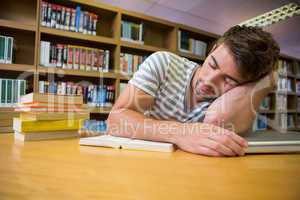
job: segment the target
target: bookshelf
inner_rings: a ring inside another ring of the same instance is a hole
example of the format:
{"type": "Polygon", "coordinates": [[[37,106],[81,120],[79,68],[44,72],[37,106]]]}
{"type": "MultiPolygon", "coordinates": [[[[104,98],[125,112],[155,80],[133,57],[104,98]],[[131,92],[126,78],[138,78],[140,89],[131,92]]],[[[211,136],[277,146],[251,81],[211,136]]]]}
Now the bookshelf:
{"type": "Polygon", "coordinates": [[[299,64],[299,59],[298,59],[284,55],[281,56],[278,63],[278,69],[276,73],[277,81],[277,88],[269,93],[267,98],[269,98],[267,108],[261,109],[260,107],[258,114],[261,116],[265,116],[267,120],[267,127],[266,127],[258,131],[263,131],[270,130],[274,129],[280,132],[295,131],[300,131],[300,100],[299,96],[300,88],[297,89],[297,81],[300,81],[299,78],[300,69],[299,64]]]}
{"type": "MultiPolygon", "coordinates": [[[[132,76],[131,74],[124,74],[120,72],[120,54],[127,53],[142,56],[147,56],[156,51],[169,51],[187,58],[198,63],[203,63],[207,54],[213,43],[219,36],[214,34],[181,24],[174,23],[169,21],[129,11],[123,9],[89,0],[47,0],[47,2],[75,9],[78,4],[82,10],[93,13],[99,16],[99,20],[97,22],[96,35],[92,35],[41,26],[41,13],[42,1],[38,0],[13,0],[6,2],[6,6],[0,7],[0,34],[14,37],[16,46],[14,56],[14,60],[12,64],[0,64],[1,78],[23,78],[28,80],[27,87],[27,92],[39,92],[39,81],[52,81],[50,80],[79,82],[84,81],[96,84],[102,83],[113,84],[115,87],[115,99],[120,95],[120,86],[128,82],[132,76]],[[81,46],[89,48],[93,48],[109,50],[110,54],[109,61],[109,67],[107,72],[95,71],[86,71],[42,66],[40,62],[40,49],[41,41],[46,41],[64,44],[81,46]],[[121,37],[121,26],[122,20],[143,24],[143,44],[124,40],[121,37]],[[180,51],[178,31],[184,32],[189,37],[195,40],[200,40],[207,44],[205,55],[199,56],[194,53],[180,51]]],[[[291,114],[295,119],[295,129],[300,129],[300,103],[298,99],[300,100],[300,91],[296,93],[296,84],[300,79],[300,61],[290,57],[282,55],[282,58],[292,63],[293,72],[279,75],[291,79],[293,91],[274,91],[269,94],[271,98],[271,104],[270,108],[259,112],[274,120],[278,118],[279,113],[286,113],[291,114]],[[276,94],[281,94],[287,96],[288,106],[286,111],[278,111],[276,108],[276,94]]],[[[111,110],[111,106],[105,107],[91,107],[86,105],[92,116],[99,116],[103,120],[111,110]]]]}

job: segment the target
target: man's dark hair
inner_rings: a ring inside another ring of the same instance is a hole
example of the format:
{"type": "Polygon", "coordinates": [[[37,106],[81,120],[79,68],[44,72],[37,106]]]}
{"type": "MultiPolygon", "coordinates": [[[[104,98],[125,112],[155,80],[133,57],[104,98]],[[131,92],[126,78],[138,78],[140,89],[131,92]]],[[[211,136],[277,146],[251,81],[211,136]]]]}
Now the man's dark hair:
{"type": "Polygon", "coordinates": [[[280,50],[279,46],[270,33],[264,31],[260,28],[256,27],[250,27],[236,25],[224,33],[222,37],[217,40],[217,46],[223,43],[231,52],[236,62],[239,69],[238,69],[242,76],[248,81],[254,81],[259,79],[266,75],[276,68],[280,50]]]}

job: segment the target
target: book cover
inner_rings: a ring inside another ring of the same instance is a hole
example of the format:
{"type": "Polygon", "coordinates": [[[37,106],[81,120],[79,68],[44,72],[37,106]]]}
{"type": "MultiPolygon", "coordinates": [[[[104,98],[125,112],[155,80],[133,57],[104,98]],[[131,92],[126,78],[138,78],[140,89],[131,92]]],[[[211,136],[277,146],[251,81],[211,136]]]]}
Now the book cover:
{"type": "Polygon", "coordinates": [[[27,121],[22,120],[19,118],[14,118],[13,121],[13,128],[15,131],[22,132],[39,132],[52,131],[71,130],[76,130],[78,131],[81,127],[83,120],[66,120],[38,121],[27,121]]]}
{"type": "Polygon", "coordinates": [[[5,50],[6,52],[5,48],[6,38],[5,36],[0,35],[0,63],[5,63],[5,56],[6,58],[5,54],[5,50]]]}
{"type": "Polygon", "coordinates": [[[75,138],[79,136],[78,132],[76,131],[61,131],[43,132],[37,132],[29,133],[14,131],[14,137],[16,140],[27,141],[32,141],[45,140],[56,139],[75,138]]]}
{"type": "Polygon", "coordinates": [[[24,112],[20,113],[20,120],[33,121],[40,121],[65,120],[73,119],[74,120],[79,119],[77,120],[81,119],[85,120],[90,118],[90,116],[89,112],[67,112],[69,113],[63,112],[51,112],[47,113],[45,112],[27,113],[24,112]]]}

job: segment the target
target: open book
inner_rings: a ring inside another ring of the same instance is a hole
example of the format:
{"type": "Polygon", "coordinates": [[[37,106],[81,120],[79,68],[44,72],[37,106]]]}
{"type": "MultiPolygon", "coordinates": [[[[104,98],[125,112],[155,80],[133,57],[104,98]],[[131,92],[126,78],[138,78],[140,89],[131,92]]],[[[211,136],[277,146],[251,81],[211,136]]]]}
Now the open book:
{"type": "Polygon", "coordinates": [[[79,142],[80,145],[95,146],[107,147],[118,148],[126,149],[139,150],[151,151],[168,152],[173,152],[174,148],[173,144],[169,143],[159,142],[148,141],[142,140],[119,137],[108,135],[100,135],[102,136],[89,137],[85,138],[81,138],[79,142]]]}

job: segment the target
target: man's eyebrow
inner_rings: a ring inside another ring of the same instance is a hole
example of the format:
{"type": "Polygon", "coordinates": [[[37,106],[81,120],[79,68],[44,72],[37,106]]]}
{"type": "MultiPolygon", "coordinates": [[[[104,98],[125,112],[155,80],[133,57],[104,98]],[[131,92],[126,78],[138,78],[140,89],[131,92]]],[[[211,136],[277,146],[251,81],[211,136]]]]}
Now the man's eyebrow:
{"type": "MultiPolygon", "coordinates": [[[[226,77],[230,78],[231,79],[237,83],[237,84],[241,84],[240,83],[238,80],[227,74],[226,73],[226,77]]],[[[217,67],[217,68],[221,69],[220,66],[219,66],[217,61],[213,55],[211,55],[212,58],[214,62],[217,67]]]]}

